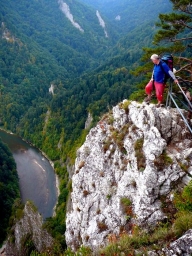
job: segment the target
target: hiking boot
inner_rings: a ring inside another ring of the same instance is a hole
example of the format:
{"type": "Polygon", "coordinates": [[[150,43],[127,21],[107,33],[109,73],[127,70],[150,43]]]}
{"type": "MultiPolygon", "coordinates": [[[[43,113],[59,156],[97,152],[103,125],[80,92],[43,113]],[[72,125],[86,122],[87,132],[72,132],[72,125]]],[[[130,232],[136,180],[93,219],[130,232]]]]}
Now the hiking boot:
{"type": "Polygon", "coordinates": [[[146,102],[144,103],[149,104],[151,100],[151,96],[147,96],[144,100],[143,102],[146,102]]]}
{"type": "Polygon", "coordinates": [[[166,105],[158,103],[157,105],[156,103],[156,108],[163,107],[166,105]]]}

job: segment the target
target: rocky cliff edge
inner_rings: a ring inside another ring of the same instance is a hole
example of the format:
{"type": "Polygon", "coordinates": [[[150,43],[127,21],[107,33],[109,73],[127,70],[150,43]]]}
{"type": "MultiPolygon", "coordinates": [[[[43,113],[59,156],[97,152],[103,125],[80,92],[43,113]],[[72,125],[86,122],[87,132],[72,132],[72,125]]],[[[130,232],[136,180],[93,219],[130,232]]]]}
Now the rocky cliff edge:
{"type": "Polygon", "coordinates": [[[117,235],[123,232],[130,233],[133,225],[138,225],[146,229],[156,225],[160,221],[166,220],[167,216],[165,211],[162,210],[162,200],[168,204],[172,200],[174,191],[182,187],[189,182],[192,171],[192,144],[191,135],[176,109],[157,108],[152,104],[148,105],[145,103],[130,102],[126,100],[113,108],[111,113],[105,115],[95,128],[91,129],[82,147],[78,150],[75,165],[75,172],[72,179],[71,209],[68,209],[66,224],[66,237],[67,245],[75,250],[81,245],[89,246],[94,250],[106,245],[108,236],[111,234],[117,235]]]}

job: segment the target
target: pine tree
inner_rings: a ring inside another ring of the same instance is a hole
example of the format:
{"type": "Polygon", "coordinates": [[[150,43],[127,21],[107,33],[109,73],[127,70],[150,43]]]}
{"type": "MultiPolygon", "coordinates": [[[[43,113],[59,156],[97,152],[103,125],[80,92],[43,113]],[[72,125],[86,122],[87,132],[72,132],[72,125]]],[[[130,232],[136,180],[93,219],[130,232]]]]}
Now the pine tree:
{"type": "MultiPolygon", "coordinates": [[[[144,53],[141,59],[145,64],[141,66],[132,72],[135,75],[139,75],[144,74],[147,79],[151,77],[151,69],[152,67],[149,59],[152,54],[155,53],[161,56],[164,53],[171,53],[174,57],[174,61],[176,69],[177,70],[176,75],[179,75],[185,81],[192,82],[192,57],[191,59],[192,51],[192,39],[191,35],[192,27],[192,9],[191,0],[170,0],[173,5],[173,12],[168,14],[159,14],[159,21],[156,25],[160,28],[155,35],[153,43],[155,47],[151,48],[143,48],[144,53]]],[[[142,97],[138,92],[132,95],[132,99],[138,99],[142,97]]],[[[147,80],[139,85],[139,88],[143,87],[147,80]]]]}
{"type": "Polygon", "coordinates": [[[160,14],[159,16],[160,22],[156,25],[162,28],[156,33],[154,39],[154,43],[169,43],[173,46],[171,48],[177,52],[183,53],[182,56],[177,56],[177,61],[179,69],[178,68],[177,73],[182,74],[186,79],[191,81],[192,75],[192,57],[191,59],[192,38],[191,34],[192,28],[192,6],[190,0],[170,0],[173,4],[173,9],[175,12],[168,14],[160,14]]]}

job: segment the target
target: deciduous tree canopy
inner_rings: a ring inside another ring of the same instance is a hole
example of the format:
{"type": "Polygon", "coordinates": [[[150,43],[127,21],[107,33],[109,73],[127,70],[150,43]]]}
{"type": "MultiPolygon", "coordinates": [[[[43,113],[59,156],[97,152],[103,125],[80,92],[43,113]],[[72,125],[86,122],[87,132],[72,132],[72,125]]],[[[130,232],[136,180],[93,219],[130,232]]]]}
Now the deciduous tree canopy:
{"type": "Polygon", "coordinates": [[[19,189],[18,178],[16,169],[16,165],[11,153],[7,146],[0,141],[0,210],[0,244],[3,242],[6,236],[6,230],[8,225],[12,210],[12,206],[16,198],[19,197],[19,189]]]}

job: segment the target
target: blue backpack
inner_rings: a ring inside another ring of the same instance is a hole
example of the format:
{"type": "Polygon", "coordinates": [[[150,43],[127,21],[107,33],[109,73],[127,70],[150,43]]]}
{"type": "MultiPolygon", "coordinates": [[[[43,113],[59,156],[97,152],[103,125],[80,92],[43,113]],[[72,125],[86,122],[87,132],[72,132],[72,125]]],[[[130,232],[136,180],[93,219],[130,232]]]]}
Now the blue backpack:
{"type": "MultiPolygon", "coordinates": [[[[162,56],[161,59],[161,60],[167,64],[171,71],[173,71],[173,56],[170,54],[166,54],[162,56]]],[[[168,73],[165,73],[164,69],[161,62],[160,61],[160,65],[162,70],[165,74],[164,81],[165,84],[167,81],[170,77],[170,76],[166,74],[168,73]]]]}

